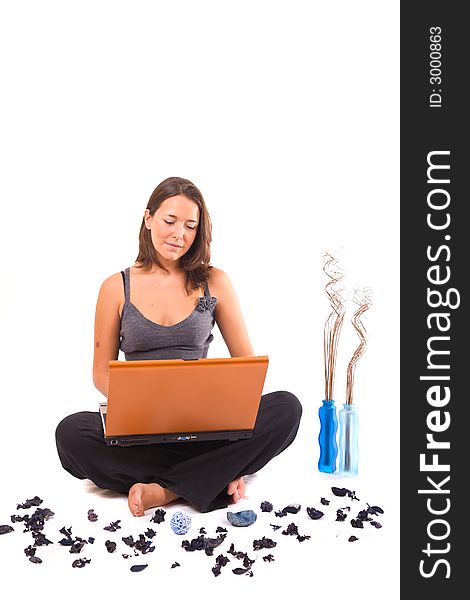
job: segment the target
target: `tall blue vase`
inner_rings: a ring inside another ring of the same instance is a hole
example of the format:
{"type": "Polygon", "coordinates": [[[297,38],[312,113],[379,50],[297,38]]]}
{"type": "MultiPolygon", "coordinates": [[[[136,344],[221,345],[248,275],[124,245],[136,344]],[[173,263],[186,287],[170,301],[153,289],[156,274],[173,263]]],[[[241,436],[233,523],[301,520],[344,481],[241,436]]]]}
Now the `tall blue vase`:
{"type": "Polygon", "coordinates": [[[335,472],[338,450],[336,438],[338,426],[338,420],[334,400],[322,400],[322,404],[319,409],[320,429],[319,437],[320,455],[318,463],[318,468],[320,472],[331,473],[335,472]]]}

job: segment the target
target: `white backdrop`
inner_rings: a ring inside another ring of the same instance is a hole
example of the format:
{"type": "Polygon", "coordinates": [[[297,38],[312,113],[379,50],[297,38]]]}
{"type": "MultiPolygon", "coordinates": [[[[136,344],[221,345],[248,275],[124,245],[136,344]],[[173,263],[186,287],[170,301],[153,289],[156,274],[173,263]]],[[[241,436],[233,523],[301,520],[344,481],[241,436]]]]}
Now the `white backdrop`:
{"type": "MultiPolygon", "coordinates": [[[[375,578],[388,583],[381,597],[398,598],[399,379],[399,3],[363,1],[209,1],[22,1],[0,4],[1,100],[1,220],[2,292],[0,296],[2,388],[0,454],[2,477],[0,523],[6,523],[16,504],[64,477],[56,456],[53,435],[56,423],[69,412],[96,409],[100,396],[91,381],[94,308],[99,287],[105,278],[133,263],[136,256],[138,230],[148,197],[161,179],[176,175],[191,179],[203,193],[213,221],[212,263],[227,272],[237,291],[256,353],[271,357],[266,390],[287,389],[299,396],[305,411],[296,443],[279,463],[293,496],[311,478],[318,477],[318,411],[323,395],[323,326],[329,311],[321,256],[328,250],[340,259],[348,289],[366,285],[373,289],[373,306],[362,318],[368,332],[368,350],[357,366],[355,392],[360,421],[360,482],[390,507],[387,533],[384,528],[375,578]]],[[[346,366],[359,339],[346,321],[339,350],[335,392],[337,404],[344,402],[346,366]]],[[[208,356],[228,354],[218,330],[208,356]]],[[[30,564],[21,556],[17,572],[30,564]]],[[[357,593],[369,598],[357,580],[357,593]]]]}

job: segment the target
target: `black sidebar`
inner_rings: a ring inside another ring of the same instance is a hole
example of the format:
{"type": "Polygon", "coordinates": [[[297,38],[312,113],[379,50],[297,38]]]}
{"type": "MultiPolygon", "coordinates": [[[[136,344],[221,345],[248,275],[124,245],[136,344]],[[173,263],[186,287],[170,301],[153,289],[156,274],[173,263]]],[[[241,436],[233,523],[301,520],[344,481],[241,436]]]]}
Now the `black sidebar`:
{"type": "Polygon", "coordinates": [[[469,120],[470,25],[464,16],[465,2],[428,0],[416,2],[401,2],[400,105],[401,129],[400,136],[401,300],[401,398],[400,402],[401,448],[401,533],[401,598],[449,599],[469,597],[470,553],[465,547],[470,515],[468,485],[470,468],[469,387],[470,368],[468,290],[470,251],[470,219],[467,215],[470,197],[467,179],[470,173],[469,120]]]}

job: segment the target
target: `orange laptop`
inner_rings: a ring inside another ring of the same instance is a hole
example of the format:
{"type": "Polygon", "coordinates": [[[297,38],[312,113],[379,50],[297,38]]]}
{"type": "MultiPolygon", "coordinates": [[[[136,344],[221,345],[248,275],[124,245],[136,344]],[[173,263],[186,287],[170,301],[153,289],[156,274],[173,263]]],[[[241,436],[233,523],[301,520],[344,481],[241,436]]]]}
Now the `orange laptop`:
{"type": "Polygon", "coordinates": [[[108,401],[99,404],[105,440],[108,445],[126,446],[138,444],[224,439],[231,440],[251,437],[258,411],[268,365],[268,356],[254,357],[208,358],[193,360],[163,360],[109,361],[108,401]]]}

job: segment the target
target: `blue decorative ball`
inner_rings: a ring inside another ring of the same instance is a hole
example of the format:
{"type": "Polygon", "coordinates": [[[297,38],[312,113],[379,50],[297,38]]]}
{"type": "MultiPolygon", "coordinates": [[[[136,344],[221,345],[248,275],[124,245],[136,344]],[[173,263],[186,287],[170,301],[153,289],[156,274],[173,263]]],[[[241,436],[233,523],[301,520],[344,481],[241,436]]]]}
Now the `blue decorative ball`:
{"type": "Polygon", "coordinates": [[[180,511],[176,511],[173,515],[170,521],[170,525],[173,532],[179,535],[183,535],[187,533],[190,528],[191,524],[191,520],[190,516],[180,511]]]}

